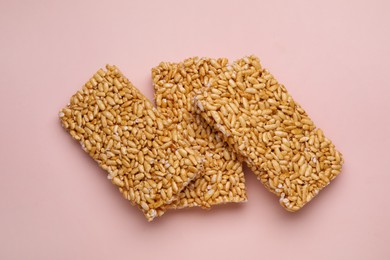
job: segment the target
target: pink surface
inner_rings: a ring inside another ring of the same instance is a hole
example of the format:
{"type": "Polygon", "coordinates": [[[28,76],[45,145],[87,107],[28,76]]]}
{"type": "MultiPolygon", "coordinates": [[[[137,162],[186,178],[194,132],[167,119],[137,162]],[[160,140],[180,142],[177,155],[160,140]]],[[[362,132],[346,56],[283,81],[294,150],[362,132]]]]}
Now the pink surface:
{"type": "Polygon", "coordinates": [[[152,4],[147,1],[21,1],[1,0],[0,5],[0,49],[1,91],[0,166],[2,178],[0,184],[0,259],[314,259],[390,259],[390,205],[388,194],[390,180],[389,161],[390,134],[389,35],[389,1],[269,1],[214,1],[195,1],[185,4],[180,1],[160,1],[152,4]],[[249,201],[245,204],[220,206],[208,211],[193,209],[170,212],[153,223],[147,223],[140,211],[128,204],[108,181],[104,173],[80,148],[61,127],[57,115],[58,111],[95,71],[107,63],[118,65],[129,79],[149,98],[153,96],[150,69],[161,61],[178,61],[190,56],[227,56],[231,61],[248,54],[258,55],[264,64],[283,83],[344,155],[346,161],[342,174],[314,200],[298,213],[288,213],[278,205],[277,198],[266,190],[250,171],[246,169],[246,176],[249,201]]]}

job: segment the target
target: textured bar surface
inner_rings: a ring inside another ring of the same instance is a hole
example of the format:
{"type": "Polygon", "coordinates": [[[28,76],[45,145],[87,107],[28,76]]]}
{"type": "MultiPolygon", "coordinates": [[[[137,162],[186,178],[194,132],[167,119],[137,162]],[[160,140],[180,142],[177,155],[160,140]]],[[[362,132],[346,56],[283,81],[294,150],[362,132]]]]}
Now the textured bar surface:
{"type": "Polygon", "coordinates": [[[226,142],[238,153],[245,158],[248,165],[267,188],[272,192],[279,196],[281,205],[290,211],[297,211],[314,197],[340,173],[343,161],[341,153],[337,151],[331,141],[325,137],[322,131],[317,128],[300,105],[295,102],[283,85],[279,83],[267,70],[263,69],[257,57],[251,56],[239,60],[231,65],[224,66],[220,61],[214,61],[214,69],[211,69],[210,78],[204,85],[203,93],[196,96],[196,102],[202,116],[211,125],[220,132],[226,142]],[[216,72],[220,67],[223,72],[216,72]]]}
{"type": "Polygon", "coordinates": [[[159,112],[172,119],[174,124],[184,131],[193,149],[198,151],[205,157],[203,174],[199,176],[188,185],[179,195],[179,199],[168,206],[178,208],[200,206],[207,208],[212,205],[229,202],[242,202],[247,201],[244,176],[242,166],[236,155],[228,145],[224,142],[195,110],[194,97],[201,89],[206,75],[205,71],[210,65],[211,59],[190,58],[180,63],[173,63],[163,62],[158,66],[152,69],[152,75],[154,84],[156,104],[159,112]]]}
{"type": "Polygon", "coordinates": [[[136,89],[121,73],[116,67],[107,65],[107,70],[99,70],[76,94],[71,97],[70,102],[59,114],[63,126],[75,140],[79,141],[86,152],[105,170],[109,173],[108,177],[119,189],[123,196],[141,209],[149,221],[164,213],[164,206],[173,202],[181,190],[202,170],[202,158],[197,151],[190,148],[190,143],[181,136],[181,131],[154,108],[151,102],[136,89]]]}

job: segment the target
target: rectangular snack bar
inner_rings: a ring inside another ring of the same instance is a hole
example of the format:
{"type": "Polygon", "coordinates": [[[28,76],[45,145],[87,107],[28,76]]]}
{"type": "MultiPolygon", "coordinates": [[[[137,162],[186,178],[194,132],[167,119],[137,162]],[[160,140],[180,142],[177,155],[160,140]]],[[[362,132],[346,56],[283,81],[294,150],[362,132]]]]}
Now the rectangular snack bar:
{"type": "Polygon", "coordinates": [[[178,194],[202,169],[202,158],[198,152],[190,148],[190,143],[183,138],[180,130],[155,109],[150,101],[137,90],[128,79],[124,77],[116,67],[107,65],[106,71],[100,69],[76,94],[71,97],[70,104],[62,110],[59,115],[63,126],[75,140],[79,141],[86,152],[105,170],[109,173],[108,177],[119,189],[123,196],[142,210],[146,217],[150,221],[164,213],[164,206],[174,201],[178,194]]]}
{"type": "Polygon", "coordinates": [[[343,163],[342,154],[338,152],[333,144],[313,122],[299,104],[295,102],[283,85],[279,83],[267,70],[263,69],[257,57],[252,56],[239,60],[230,66],[223,67],[218,61],[214,62],[216,68],[223,68],[221,73],[210,73],[216,76],[205,85],[204,92],[196,97],[200,113],[206,121],[221,133],[225,141],[238,153],[244,157],[248,165],[266,187],[280,198],[280,204],[290,211],[297,211],[315,196],[339,174],[343,163]]]}
{"type": "Polygon", "coordinates": [[[200,72],[209,64],[211,59],[206,59],[190,58],[181,63],[171,63],[163,62],[151,70],[154,84],[156,102],[158,111],[171,119],[173,123],[183,130],[189,141],[193,149],[199,151],[204,158],[204,171],[181,192],[178,200],[169,205],[169,207],[178,208],[198,206],[208,208],[212,205],[229,202],[243,202],[247,200],[246,195],[245,182],[242,165],[233,151],[195,111],[194,97],[201,89],[205,74],[200,72]]]}

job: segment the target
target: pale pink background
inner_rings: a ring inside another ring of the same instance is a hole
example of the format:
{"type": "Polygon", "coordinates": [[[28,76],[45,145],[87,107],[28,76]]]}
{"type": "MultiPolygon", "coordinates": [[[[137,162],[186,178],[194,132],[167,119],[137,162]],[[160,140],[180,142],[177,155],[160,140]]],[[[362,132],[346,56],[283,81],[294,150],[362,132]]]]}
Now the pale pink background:
{"type": "Polygon", "coordinates": [[[0,85],[1,91],[0,122],[0,259],[301,259],[390,259],[390,205],[389,190],[390,132],[389,1],[241,1],[195,1],[185,4],[181,1],[66,1],[22,1],[0,0],[0,85]],[[250,171],[246,170],[247,187],[249,200],[246,204],[221,206],[208,211],[194,209],[171,212],[152,223],[147,222],[139,210],[129,205],[109,182],[104,173],[61,128],[57,115],[58,111],[95,71],[107,63],[116,64],[147,97],[153,98],[150,69],[161,61],[179,61],[190,56],[227,57],[232,60],[255,53],[303,106],[345,156],[345,165],[341,175],[302,211],[292,214],[279,207],[276,197],[265,190],[250,171]]]}

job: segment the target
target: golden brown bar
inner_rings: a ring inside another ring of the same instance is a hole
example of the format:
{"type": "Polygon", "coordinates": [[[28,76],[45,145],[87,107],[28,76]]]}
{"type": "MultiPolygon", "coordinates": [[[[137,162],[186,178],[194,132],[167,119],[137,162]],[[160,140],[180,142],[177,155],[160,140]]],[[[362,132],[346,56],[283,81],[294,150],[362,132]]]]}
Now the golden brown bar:
{"type": "Polygon", "coordinates": [[[212,128],[195,112],[194,97],[200,91],[205,74],[199,73],[199,69],[209,63],[211,59],[204,59],[192,58],[185,61],[186,65],[183,63],[174,63],[162,62],[156,67],[152,69],[152,74],[155,92],[155,98],[158,110],[162,114],[172,119],[174,124],[184,131],[193,149],[199,151],[205,158],[203,174],[198,177],[187,186],[179,195],[179,199],[168,206],[178,208],[200,206],[207,208],[212,205],[229,202],[242,202],[247,201],[244,176],[241,163],[230,147],[218,137],[212,128]]]}
{"type": "Polygon", "coordinates": [[[202,158],[197,151],[190,148],[190,143],[181,135],[181,131],[154,108],[150,101],[137,90],[121,73],[116,67],[107,65],[107,70],[100,70],[72,97],[68,106],[61,110],[60,117],[63,126],[75,140],[79,141],[86,152],[105,170],[109,173],[108,177],[119,189],[123,196],[141,209],[149,221],[164,213],[164,206],[171,203],[185,186],[202,170],[202,158]]]}
{"type": "Polygon", "coordinates": [[[339,174],[343,163],[342,154],[338,152],[333,144],[313,122],[302,108],[291,96],[283,85],[279,83],[269,72],[262,67],[257,57],[251,56],[239,60],[231,65],[225,66],[226,61],[214,61],[213,68],[208,70],[212,72],[209,80],[205,82],[203,92],[196,97],[200,113],[207,122],[220,132],[223,139],[241,155],[267,189],[279,196],[281,205],[290,211],[297,211],[315,196],[339,174]]]}

